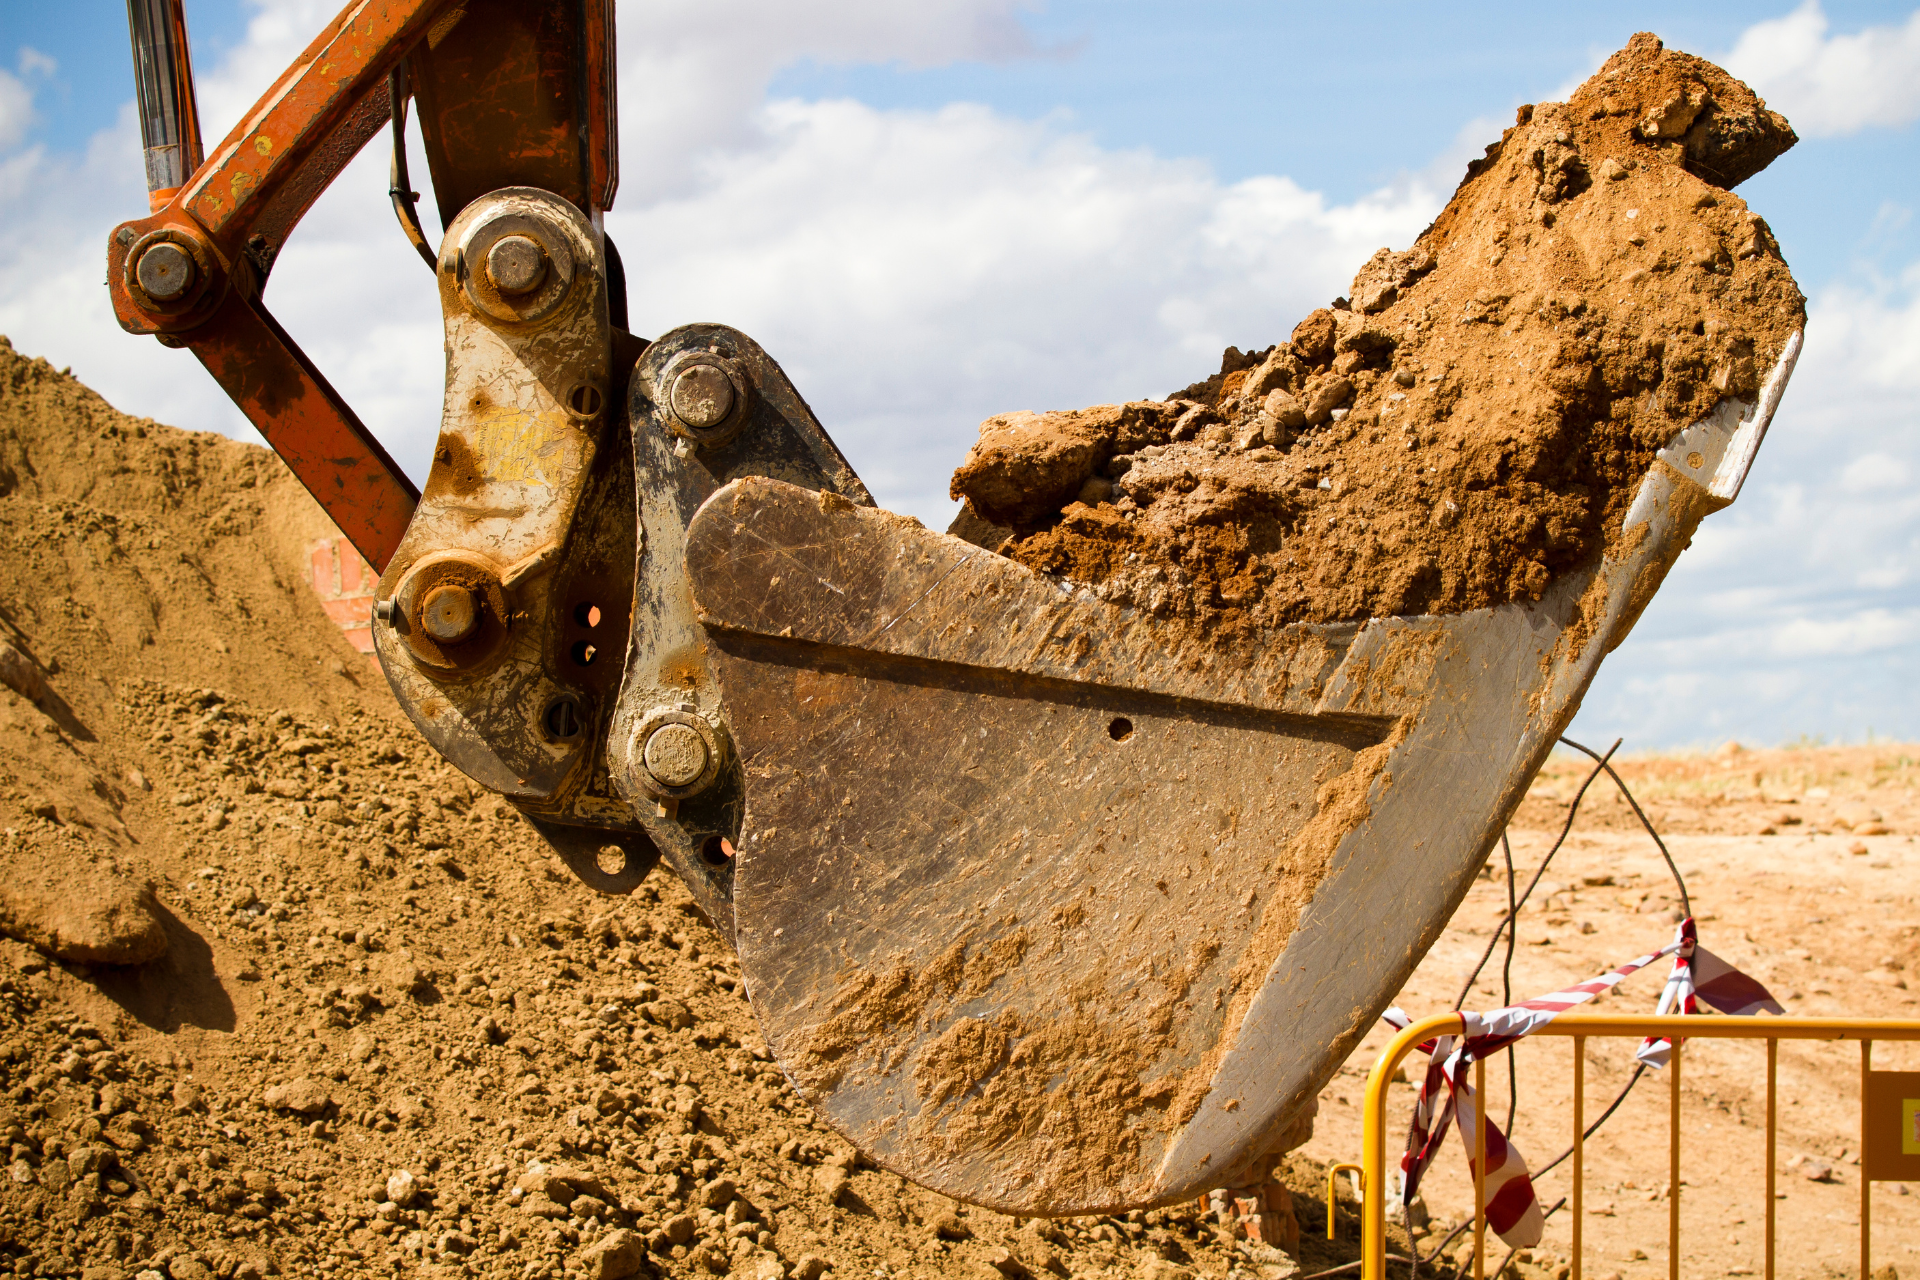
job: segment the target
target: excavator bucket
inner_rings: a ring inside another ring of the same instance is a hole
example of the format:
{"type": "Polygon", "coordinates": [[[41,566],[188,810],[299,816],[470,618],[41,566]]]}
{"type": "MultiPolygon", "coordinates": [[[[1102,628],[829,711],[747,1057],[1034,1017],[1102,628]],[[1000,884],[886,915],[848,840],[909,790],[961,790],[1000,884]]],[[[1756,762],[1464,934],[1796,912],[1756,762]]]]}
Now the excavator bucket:
{"type": "Polygon", "coordinates": [[[685,567],[747,781],[748,800],[733,875],[734,934],[751,998],[775,1052],[807,1099],[882,1164],[958,1199],[1022,1214],[1082,1214],[1171,1201],[1250,1181],[1442,930],[1607,653],[1626,632],[1703,515],[1733,500],[1799,350],[1797,335],[1753,402],[1732,401],[1670,442],[1640,486],[1615,555],[1555,582],[1542,600],[1452,615],[1285,627],[1222,652],[1143,612],[1121,608],[909,519],[766,478],[732,481],[704,501],[686,534],[685,567]]]}
{"type": "Polygon", "coordinates": [[[1183,393],[1046,436],[1020,415],[962,469],[1025,528],[1006,554],[880,510],[777,363],[744,333],[702,323],[647,341],[627,332],[626,276],[603,219],[618,182],[612,4],[596,0],[409,0],[343,11],[202,164],[180,0],[141,0],[132,11],[153,212],[111,233],[107,281],[122,327],[193,351],[378,570],[374,647],[399,704],[436,751],[517,807],[591,887],[626,894],[663,858],[740,956],[750,999],[781,1065],[823,1116],[876,1161],[952,1197],[1018,1214],[1070,1215],[1146,1206],[1259,1182],[1310,1122],[1318,1091],[1438,936],[1610,648],[1624,637],[1703,516],[1736,496],[1798,354],[1805,307],[1768,230],[1729,190],[1793,144],[1792,129],[1742,84],[1642,33],[1567,103],[1526,107],[1411,251],[1376,253],[1344,299],[1263,355],[1183,393]],[[288,233],[359,147],[383,132],[393,141],[391,198],[438,289],[445,320],[446,400],[427,484],[414,487],[265,308],[262,293],[288,233]],[[1234,627],[1212,629],[1167,603],[1164,543],[1203,524],[1222,556],[1233,525],[1270,559],[1196,588],[1252,605],[1234,627]],[[1048,539],[1139,568],[1153,600],[1131,598],[1097,573],[1041,571],[1048,539]],[[413,102],[446,236],[428,246],[405,168],[407,104],[413,102]],[[1353,564],[1399,554],[1363,595],[1320,589],[1353,564]],[[1285,571],[1296,613],[1258,613],[1258,595],[1285,571]],[[1116,423],[1137,409],[1157,423],[1120,453],[1116,423]]]}

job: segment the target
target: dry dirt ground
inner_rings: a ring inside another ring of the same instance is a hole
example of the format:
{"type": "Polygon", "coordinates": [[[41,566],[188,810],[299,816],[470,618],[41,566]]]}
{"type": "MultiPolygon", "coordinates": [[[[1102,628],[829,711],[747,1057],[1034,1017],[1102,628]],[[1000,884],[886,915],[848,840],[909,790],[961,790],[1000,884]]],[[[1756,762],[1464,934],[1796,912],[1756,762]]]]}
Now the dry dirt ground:
{"type": "MultiPolygon", "coordinates": [[[[1702,944],[1767,984],[1792,1015],[1916,1018],[1914,874],[1920,860],[1911,832],[1920,831],[1920,749],[1909,745],[1743,750],[1730,745],[1711,755],[1626,757],[1617,766],[1673,854],[1693,902],[1702,944]]],[[[1662,858],[1612,784],[1602,777],[1590,791],[1571,834],[1522,913],[1510,991],[1521,1000],[1597,974],[1671,941],[1677,896],[1662,858]]],[[[1765,1049],[1760,1042],[1692,1040],[1682,1052],[1682,1275],[1764,1274],[1765,1049]]],[[[1779,1052],[1778,1275],[1857,1275],[1859,1205],[1858,1045],[1782,1042],[1779,1052]]],[[[1669,1080],[1651,1071],[1587,1147],[1585,1245],[1586,1275],[1667,1276],[1669,1080]]],[[[1506,910],[1506,879],[1499,854],[1396,1002],[1417,1016],[1449,1009],[1506,910]]],[[[1571,1145],[1571,1041],[1540,1036],[1518,1046],[1520,1148],[1537,1168],[1571,1145]]],[[[1589,763],[1565,751],[1543,770],[1513,823],[1512,846],[1522,888],[1557,835],[1589,763]]],[[[1365,1077],[1390,1035],[1371,1033],[1325,1093],[1308,1156],[1357,1160],[1365,1077]]],[[[1877,1183],[1871,1210],[1875,1267],[1920,1268],[1920,1197],[1899,1184],[1877,1183]]],[[[1471,1210],[1472,1192],[1458,1142],[1450,1138],[1423,1191],[1441,1237],[1471,1210]]],[[[1586,1108],[1590,1122],[1619,1091],[1630,1072],[1635,1041],[1589,1041],[1586,1108]]],[[[1606,1012],[1651,1012],[1668,963],[1663,960],[1633,976],[1596,1007],[1606,1012]]],[[[1562,1208],[1527,1274],[1553,1275],[1570,1260],[1570,1213],[1562,1208]]],[[[1473,1009],[1502,1004],[1501,947],[1465,1003],[1473,1009]]],[[[1920,1070],[1920,1052],[1882,1042],[1872,1054],[1875,1069],[1920,1070]]],[[[1402,1143],[1414,1085],[1392,1086],[1390,1147],[1402,1143]]],[[[1509,1095],[1504,1059],[1487,1067],[1493,1118],[1505,1119],[1509,1095]]],[[[1538,1181],[1543,1205],[1570,1194],[1570,1161],[1538,1181]]]]}
{"type": "MultiPolygon", "coordinates": [[[[795,1277],[1293,1275],[1294,1265],[1243,1244],[1200,1206],[1058,1223],[1023,1222],[958,1206],[872,1168],[808,1114],[764,1053],[727,952],[664,872],[622,902],[595,897],[551,860],[511,809],[446,769],[398,717],[380,679],[327,618],[303,578],[306,547],[329,527],[274,460],[259,449],[120,416],[71,378],[0,343],[0,914],[15,940],[0,948],[0,1271],[105,1280],[316,1275],[795,1277]]],[[[1628,759],[1622,765],[1688,873],[1705,942],[1774,985],[1795,1012],[1906,1013],[1914,930],[1905,927],[1915,751],[1887,746],[1628,759]]],[[[1656,853],[1603,782],[1523,918],[1514,994],[1542,992],[1656,946],[1670,936],[1672,897],[1656,853]]],[[[1703,1045],[1686,1058],[1686,1272],[1728,1274],[1760,1262],[1755,1052],[1703,1045]]],[[[1814,1155],[1831,1182],[1784,1175],[1782,1275],[1846,1274],[1854,1250],[1853,1050],[1784,1048],[1781,1162],[1814,1155]]],[[[1589,1274],[1664,1275],[1665,1080],[1648,1080],[1592,1145],[1589,1274]]],[[[1360,1090],[1379,1035],[1357,1052],[1324,1095],[1316,1137],[1286,1165],[1303,1232],[1301,1274],[1355,1257],[1350,1207],[1331,1246],[1314,1195],[1324,1161],[1357,1155],[1360,1090]]],[[[1416,1014],[1444,1009],[1504,904],[1504,878],[1483,880],[1399,1001],[1416,1014]]],[[[1568,1128],[1564,1042],[1523,1045],[1520,1143],[1540,1160],[1568,1128]]],[[[1514,852],[1530,869],[1559,825],[1579,768],[1556,759],[1518,816],[1514,852]]],[[[1917,1200],[1882,1187],[1874,1207],[1878,1258],[1908,1262],[1917,1200]]],[[[1457,1146],[1442,1155],[1425,1197],[1442,1221],[1468,1200],[1457,1146]]],[[[1554,1276],[1567,1249],[1564,1211],[1522,1275],[1554,1276]]],[[[1594,1048],[1591,1096],[1618,1086],[1627,1048],[1594,1048]]],[[[1632,979],[1616,1007],[1649,1008],[1658,977],[1632,979]]],[[[1404,1125],[1410,1090],[1396,1086],[1391,1125],[1404,1125]]],[[[1499,1002],[1496,968],[1471,1003],[1499,1002]]]]}

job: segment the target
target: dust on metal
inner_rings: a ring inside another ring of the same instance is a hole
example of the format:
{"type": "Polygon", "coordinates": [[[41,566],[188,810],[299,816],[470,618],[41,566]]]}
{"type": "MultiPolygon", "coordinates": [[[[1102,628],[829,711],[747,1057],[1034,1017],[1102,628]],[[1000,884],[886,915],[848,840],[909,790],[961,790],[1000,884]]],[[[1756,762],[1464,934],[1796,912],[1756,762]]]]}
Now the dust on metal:
{"type": "Polygon", "coordinates": [[[184,296],[194,283],[196,270],[191,256],[177,244],[164,242],[151,246],[140,256],[136,268],[136,277],[140,288],[157,302],[173,302],[184,296]]]}
{"type": "Polygon", "coordinates": [[[546,253],[540,244],[525,235],[507,235],[495,242],[487,256],[487,273],[497,289],[506,294],[524,294],[536,288],[544,281],[547,271],[546,253]]]}
{"type": "Polygon", "coordinates": [[[425,595],[421,608],[421,625],[436,642],[454,645],[472,635],[480,621],[478,603],[472,591],[459,584],[447,583],[436,587],[425,595]]]}
{"type": "Polygon", "coordinates": [[[674,380],[671,401],[672,412],[685,424],[696,430],[711,430],[722,424],[732,412],[736,401],[735,390],[725,371],[711,364],[699,363],[684,369],[674,380]]]}
{"type": "Polygon", "coordinates": [[[648,736],[643,752],[646,767],[656,781],[670,787],[686,787],[695,782],[706,769],[710,757],[705,742],[694,728],[681,723],[668,723],[657,728],[648,736]]]}

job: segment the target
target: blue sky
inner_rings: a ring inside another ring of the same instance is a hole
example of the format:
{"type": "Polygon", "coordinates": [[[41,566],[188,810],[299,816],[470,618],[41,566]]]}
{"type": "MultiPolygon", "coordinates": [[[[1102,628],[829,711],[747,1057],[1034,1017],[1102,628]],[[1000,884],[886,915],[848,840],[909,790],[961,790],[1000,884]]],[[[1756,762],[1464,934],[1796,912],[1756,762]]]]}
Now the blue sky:
{"type": "MultiPolygon", "coordinates": [[[[1814,309],[1807,356],[1739,505],[1715,517],[1588,699],[1582,731],[1653,745],[1920,733],[1915,582],[1920,513],[1905,495],[1920,474],[1911,403],[1920,386],[1920,244],[1910,215],[1920,195],[1920,25],[1910,4],[1320,5],[839,1],[834,5],[752,0],[627,4],[620,8],[624,190],[609,223],[634,265],[636,328],[718,318],[747,328],[781,359],[884,502],[934,523],[945,518],[944,479],[987,413],[1159,394],[1210,370],[1223,344],[1264,345],[1338,291],[1374,247],[1408,243],[1517,104],[1564,94],[1637,29],[1732,66],[1793,118],[1805,141],[1740,192],[1772,224],[1814,309]]],[[[99,246],[115,220],[141,210],[124,11],[118,0],[32,6],[14,0],[0,14],[0,325],[19,347],[68,364],[126,410],[243,435],[249,431],[190,359],[120,335],[98,296],[99,246]]],[[[321,201],[277,269],[269,302],[407,466],[422,471],[439,406],[439,328],[431,294],[384,209],[384,165],[365,155],[321,201]]],[[[332,11],[314,0],[189,0],[207,132],[221,134],[332,11]]]]}
{"type": "MultiPolygon", "coordinates": [[[[1505,119],[1515,105],[1563,91],[1639,29],[1657,30],[1672,46],[1706,54],[1726,51],[1756,18],[1789,11],[1790,5],[1731,4],[1567,6],[1397,3],[1356,6],[1243,3],[1184,5],[1084,1],[1032,7],[1018,14],[1030,48],[926,66],[898,58],[875,63],[800,58],[770,78],[772,96],[850,97],[880,108],[934,109],[953,101],[980,102],[1017,117],[1058,119],[1110,149],[1138,148],[1204,160],[1223,182],[1280,172],[1336,201],[1348,200],[1463,151],[1459,132],[1468,121],[1505,119]]],[[[1804,284],[1837,272],[1879,269],[1912,256],[1916,231],[1904,214],[1920,191],[1920,133],[1910,129],[1823,140],[1742,190],[1767,215],[1804,284]]],[[[112,124],[128,96],[131,74],[121,0],[75,0],[43,8],[16,1],[0,8],[0,52],[32,47],[56,62],[39,97],[31,140],[75,151],[112,124]]],[[[199,0],[188,7],[196,62],[213,67],[243,44],[253,4],[199,0]]],[[[1823,8],[1837,30],[1901,22],[1910,5],[1828,3],[1823,8]]],[[[644,9],[628,0],[627,20],[644,9]]]]}

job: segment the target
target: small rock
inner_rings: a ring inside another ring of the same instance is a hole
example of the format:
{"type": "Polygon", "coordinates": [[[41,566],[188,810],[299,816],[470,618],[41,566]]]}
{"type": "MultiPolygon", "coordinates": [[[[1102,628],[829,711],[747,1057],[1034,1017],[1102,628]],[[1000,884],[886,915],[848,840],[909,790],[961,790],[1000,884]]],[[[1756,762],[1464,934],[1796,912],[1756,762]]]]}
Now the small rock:
{"type": "Polygon", "coordinates": [[[407,1208],[412,1206],[419,1194],[420,1188],[415,1176],[408,1170],[403,1169],[393,1172],[386,1181],[385,1189],[388,1200],[401,1208],[407,1208]]]}
{"type": "Polygon", "coordinates": [[[685,1245],[691,1241],[695,1233],[696,1224],[692,1216],[687,1214],[680,1214],[667,1219],[662,1225],[661,1230],[670,1245],[685,1245]]]}
{"type": "Polygon", "coordinates": [[[536,1193],[528,1196],[520,1203],[523,1211],[532,1216],[555,1220],[564,1220],[572,1216],[569,1208],[545,1195],[536,1193]]]}
{"type": "Polygon", "coordinates": [[[570,1189],[569,1195],[574,1194],[590,1195],[608,1203],[617,1202],[618,1198],[597,1175],[589,1171],[569,1166],[555,1166],[551,1171],[551,1176],[560,1180],[570,1189]]]}
{"type": "Polygon", "coordinates": [[[802,1257],[795,1265],[791,1275],[791,1280],[819,1280],[830,1268],[830,1263],[820,1256],[811,1254],[802,1257]]]}
{"type": "Polygon", "coordinates": [[[934,1219],[930,1224],[931,1230],[936,1237],[951,1242],[961,1242],[971,1238],[973,1234],[969,1226],[954,1213],[946,1213],[934,1219]]]}
{"type": "Polygon", "coordinates": [[[699,1202],[702,1206],[721,1211],[737,1197],[737,1188],[731,1180],[724,1178],[717,1178],[699,1187],[699,1202]]]}
{"type": "Polygon", "coordinates": [[[850,1178],[846,1169],[834,1166],[823,1166],[815,1170],[814,1179],[817,1186],[829,1202],[835,1202],[847,1188],[850,1178]]]}
{"type": "Polygon", "coordinates": [[[1797,1171],[1803,1178],[1813,1182],[1828,1183],[1835,1181],[1835,1171],[1831,1163],[1821,1158],[1811,1157],[1799,1163],[1797,1171]]]}
{"type": "Polygon", "coordinates": [[[1096,506],[1112,497],[1114,487],[1109,479],[1099,476],[1090,476],[1083,482],[1077,495],[1077,501],[1089,506],[1096,506]]]}
{"type": "Polygon", "coordinates": [[[569,1204],[579,1193],[571,1183],[544,1166],[536,1166],[520,1177],[515,1184],[515,1188],[526,1196],[542,1197],[559,1205],[569,1204]]]}
{"type": "Polygon", "coordinates": [[[1321,386],[1312,396],[1305,409],[1304,413],[1306,424],[1318,425],[1332,419],[1335,409],[1346,401],[1352,394],[1353,389],[1350,381],[1344,377],[1337,377],[1321,386]]]}
{"type": "Polygon", "coordinates": [[[105,1172],[113,1165],[113,1156],[111,1150],[105,1147],[88,1145],[76,1148],[67,1157],[68,1168],[75,1180],[87,1175],[105,1172]]]}
{"type": "Polygon", "coordinates": [[[168,1262],[167,1272],[172,1280],[212,1280],[213,1274],[210,1268],[195,1255],[183,1254],[175,1257],[168,1262]]]}
{"type": "Polygon", "coordinates": [[[1276,389],[1267,395],[1262,406],[1264,413],[1290,431],[1297,430],[1306,424],[1307,418],[1306,410],[1293,396],[1283,389],[1276,389]]]}
{"type": "Polygon", "coordinates": [[[171,1095],[176,1112],[184,1114],[200,1109],[203,1103],[204,1091],[198,1083],[182,1079],[174,1084],[171,1095]]]}
{"type": "Polygon", "coordinates": [[[308,1116],[316,1115],[326,1110],[333,1102],[330,1091],[322,1083],[307,1077],[302,1077],[266,1089],[263,1099],[268,1108],[308,1116]]]}
{"type": "Polygon", "coordinates": [[[1030,1280],[1034,1273],[1005,1247],[996,1246],[988,1251],[986,1262],[995,1271],[1011,1280],[1030,1280]]]}
{"type": "Polygon", "coordinates": [[[57,959],[71,962],[122,965],[145,964],[162,956],[167,948],[167,938],[152,887],[88,864],[20,865],[18,861],[0,869],[0,934],[13,937],[57,959]]]}
{"type": "Polygon", "coordinates": [[[681,1002],[668,998],[640,1005],[639,1011],[648,1021],[671,1030],[680,1030],[692,1027],[696,1020],[692,1012],[681,1002]]]}
{"type": "Polygon", "coordinates": [[[589,1280],[624,1280],[639,1273],[644,1262],[646,1248],[643,1239],[630,1230],[617,1228],[580,1253],[580,1261],[589,1280]]]}

